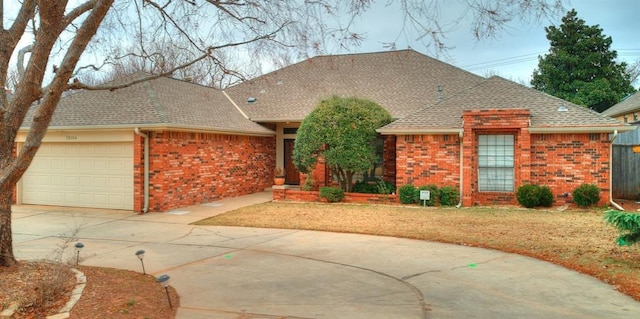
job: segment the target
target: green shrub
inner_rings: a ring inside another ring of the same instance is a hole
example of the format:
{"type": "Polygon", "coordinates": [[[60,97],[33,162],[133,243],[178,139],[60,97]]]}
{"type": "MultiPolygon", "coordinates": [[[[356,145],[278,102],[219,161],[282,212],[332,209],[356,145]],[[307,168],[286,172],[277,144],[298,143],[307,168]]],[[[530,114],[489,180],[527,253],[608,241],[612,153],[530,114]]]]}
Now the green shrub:
{"type": "Polygon", "coordinates": [[[531,208],[539,206],[543,206],[548,207],[552,206],[554,198],[551,189],[547,186],[542,186],[536,185],[526,184],[519,187],[516,192],[516,197],[519,203],[524,207],[531,208]]]}
{"type": "Polygon", "coordinates": [[[419,187],[416,192],[416,203],[417,201],[420,205],[424,204],[427,206],[436,206],[439,196],[439,191],[437,186],[432,184],[427,185],[419,187]],[[425,203],[421,200],[420,199],[420,191],[422,190],[426,190],[430,191],[430,199],[425,202],[425,203]]]}
{"type": "Polygon", "coordinates": [[[519,203],[524,207],[531,208],[535,207],[539,205],[540,197],[540,187],[537,185],[526,184],[519,187],[516,192],[516,197],[519,203]]]}
{"type": "Polygon", "coordinates": [[[371,184],[367,182],[363,181],[357,181],[354,185],[351,190],[351,192],[358,193],[363,193],[374,194],[378,193],[377,185],[371,184]]]}
{"type": "Polygon", "coordinates": [[[636,244],[640,242],[640,214],[634,213],[621,212],[613,210],[605,211],[605,221],[609,224],[616,227],[620,231],[620,235],[617,240],[617,243],[622,246],[626,246],[636,244]]]}
{"type": "Polygon", "coordinates": [[[573,197],[573,201],[578,205],[582,207],[588,207],[594,205],[600,201],[600,189],[596,185],[592,184],[586,184],[586,183],[577,187],[572,193],[573,197]]]}
{"type": "Polygon", "coordinates": [[[378,194],[392,194],[395,190],[395,185],[391,182],[387,181],[380,179],[374,184],[364,181],[357,181],[352,188],[351,192],[357,193],[378,194]]]}
{"type": "Polygon", "coordinates": [[[542,186],[540,187],[539,200],[539,205],[542,206],[547,207],[551,207],[553,204],[554,198],[553,194],[551,190],[548,186],[542,186]]]}
{"type": "Polygon", "coordinates": [[[381,178],[377,181],[376,185],[376,189],[378,194],[382,194],[384,195],[393,193],[395,190],[395,184],[391,182],[384,180],[381,178]]]}
{"type": "Polygon", "coordinates": [[[408,185],[404,185],[399,188],[398,193],[399,199],[402,204],[412,204],[416,203],[416,198],[417,198],[416,194],[417,190],[413,185],[406,184],[408,185]]]}
{"type": "Polygon", "coordinates": [[[320,197],[325,199],[329,202],[338,202],[342,200],[344,196],[344,192],[340,189],[331,187],[320,187],[319,192],[320,197]]]}
{"type": "Polygon", "coordinates": [[[445,186],[441,188],[440,188],[438,192],[440,204],[444,206],[454,206],[458,203],[457,202],[458,193],[456,188],[452,186],[445,186]]]}

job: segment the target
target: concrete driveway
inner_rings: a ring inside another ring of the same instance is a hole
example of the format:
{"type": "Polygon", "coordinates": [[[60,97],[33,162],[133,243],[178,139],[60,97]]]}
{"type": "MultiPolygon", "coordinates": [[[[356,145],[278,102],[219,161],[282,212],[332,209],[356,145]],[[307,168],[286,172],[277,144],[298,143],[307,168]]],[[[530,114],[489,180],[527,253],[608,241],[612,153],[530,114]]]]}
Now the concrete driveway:
{"type": "MultiPolygon", "coordinates": [[[[129,212],[33,206],[13,206],[14,243],[16,256],[22,259],[51,257],[54,250],[63,242],[58,236],[79,230],[78,236],[85,247],[81,253],[83,264],[141,271],[140,262],[134,254],[138,249],[146,250],[145,263],[147,272],[157,276],[167,273],[182,299],[177,318],[207,318],[222,319],[241,318],[446,318],[640,318],[640,304],[596,279],[539,260],[491,250],[405,239],[359,235],[290,230],[202,226],[194,226],[189,223],[242,206],[271,200],[271,193],[261,193],[209,204],[190,207],[166,213],[136,215],[129,212]]],[[[75,253],[69,247],[64,258],[72,258],[75,253]]]]}

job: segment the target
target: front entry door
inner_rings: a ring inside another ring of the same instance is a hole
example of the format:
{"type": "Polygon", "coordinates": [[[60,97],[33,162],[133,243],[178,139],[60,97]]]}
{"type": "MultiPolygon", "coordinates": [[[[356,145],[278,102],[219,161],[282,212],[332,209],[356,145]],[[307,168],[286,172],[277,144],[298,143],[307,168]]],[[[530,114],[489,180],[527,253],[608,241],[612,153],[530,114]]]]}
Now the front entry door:
{"type": "Polygon", "coordinates": [[[293,152],[295,141],[294,139],[284,139],[284,159],[285,181],[286,185],[300,185],[299,173],[294,164],[293,163],[293,152]]]}

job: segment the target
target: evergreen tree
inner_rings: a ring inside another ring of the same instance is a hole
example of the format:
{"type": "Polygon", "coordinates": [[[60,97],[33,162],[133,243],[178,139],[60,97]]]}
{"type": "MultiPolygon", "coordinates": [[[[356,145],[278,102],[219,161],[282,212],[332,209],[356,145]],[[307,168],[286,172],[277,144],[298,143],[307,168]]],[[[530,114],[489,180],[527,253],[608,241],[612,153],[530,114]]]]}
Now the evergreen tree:
{"type": "Polygon", "coordinates": [[[531,83],[534,88],[549,94],[590,108],[596,111],[602,112],[635,91],[631,85],[630,77],[625,71],[627,63],[616,63],[617,52],[610,49],[612,42],[611,37],[603,35],[602,30],[598,25],[592,26],[586,25],[584,20],[578,18],[576,10],[570,10],[562,20],[562,24],[558,27],[550,26],[545,28],[550,45],[549,53],[539,59],[538,68],[534,71],[531,83]]]}

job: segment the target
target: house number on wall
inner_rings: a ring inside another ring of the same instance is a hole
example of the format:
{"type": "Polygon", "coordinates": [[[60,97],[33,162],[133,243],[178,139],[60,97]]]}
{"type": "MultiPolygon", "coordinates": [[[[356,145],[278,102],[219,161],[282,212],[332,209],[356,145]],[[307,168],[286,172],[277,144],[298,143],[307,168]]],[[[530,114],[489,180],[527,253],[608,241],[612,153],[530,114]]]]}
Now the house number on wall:
{"type": "Polygon", "coordinates": [[[65,136],[66,140],[76,140],[79,138],[76,136],[66,136],[66,138],[65,136]]]}

